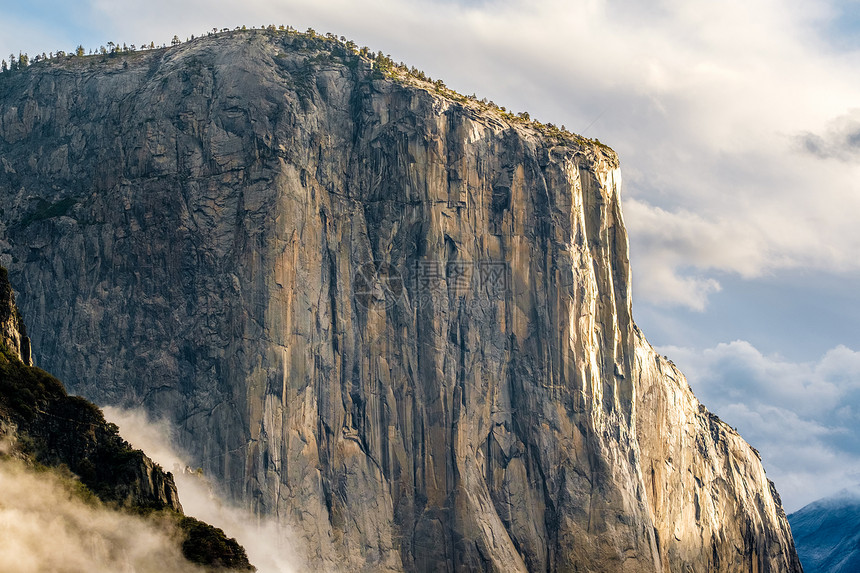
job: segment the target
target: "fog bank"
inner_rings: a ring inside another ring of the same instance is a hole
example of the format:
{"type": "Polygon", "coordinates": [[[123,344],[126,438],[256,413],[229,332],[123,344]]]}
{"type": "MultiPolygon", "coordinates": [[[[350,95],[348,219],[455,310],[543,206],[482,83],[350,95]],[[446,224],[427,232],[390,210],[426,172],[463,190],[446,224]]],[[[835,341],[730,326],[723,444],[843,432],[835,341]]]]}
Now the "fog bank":
{"type": "Polygon", "coordinates": [[[239,507],[219,495],[217,486],[208,480],[205,476],[186,472],[186,468],[192,470],[188,461],[190,457],[176,451],[171,445],[170,438],[172,431],[169,424],[163,421],[150,421],[143,410],[127,410],[111,407],[102,407],[107,420],[119,425],[121,436],[135,447],[143,450],[149,457],[174,474],[180,501],[186,514],[223,529],[227,536],[235,538],[246,550],[250,562],[257,567],[259,573],[289,573],[304,570],[293,544],[295,538],[285,524],[278,523],[276,519],[256,516],[248,509],[239,507]]]}

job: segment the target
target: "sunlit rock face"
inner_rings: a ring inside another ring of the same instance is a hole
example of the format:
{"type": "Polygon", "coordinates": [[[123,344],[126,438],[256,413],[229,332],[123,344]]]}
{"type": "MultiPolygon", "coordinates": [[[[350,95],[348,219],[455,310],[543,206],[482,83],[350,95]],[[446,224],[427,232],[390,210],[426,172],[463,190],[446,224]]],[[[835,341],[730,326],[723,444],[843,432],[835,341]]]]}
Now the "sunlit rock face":
{"type": "Polygon", "coordinates": [[[0,266],[0,344],[9,349],[11,353],[27,365],[32,365],[32,360],[30,348],[30,341],[27,335],[25,326],[15,304],[14,292],[8,280],[7,268],[0,266]]]}
{"type": "Polygon", "coordinates": [[[679,371],[654,353],[632,321],[627,238],[621,215],[619,165],[614,153],[599,144],[543,130],[405,76],[377,79],[369,62],[331,41],[252,30],[199,40],[166,51],[49,63],[0,78],[0,192],[3,198],[1,248],[44,366],[61,376],[73,390],[102,403],[143,406],[177,425],[182,445],[237,498],[293,524],[316,568],[386,571],[800,571],[787,521],[755,451],[698,403],[679,371]]]}

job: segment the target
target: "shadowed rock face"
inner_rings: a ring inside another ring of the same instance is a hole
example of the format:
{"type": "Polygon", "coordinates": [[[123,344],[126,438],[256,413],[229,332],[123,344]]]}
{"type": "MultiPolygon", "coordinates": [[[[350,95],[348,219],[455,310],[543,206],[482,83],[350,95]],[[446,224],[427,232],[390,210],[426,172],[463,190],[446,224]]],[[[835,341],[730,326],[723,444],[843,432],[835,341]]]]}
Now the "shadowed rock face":
{"type": "MultiPolygon", "coordinates": [[[[257,571],[248,561],[245,549],[219,529],[183,514],[173,476],[119,436],[117,426],[107,422],[98,407],[78,396],[69,396],[61,382],[49,374],[23,361],[20,349],[26,349],[26,335],[4,267],[0,266],[0,317],[16,317],[10,330],[3,319],[0,331],[0,458],[4,487],[26,476],[28,490],[45,491],[38,474],[51,468],[68,483],[77,484],[60,496],[69,496],[103,512],[129,513],[150,518],[149,525],[170,535],[181,546],[184,558],[199,566],[199,571],[257,571]],[[30,471],[17,475],[11,460],[19,460],[30,471]],[[94,498],[108,505],[97,505],[94,498]]],[[[80,538],[96,548],[88,565],[100,569],[112,566],[101,546],[106,544],[120,556],[124,550],[121,541],[105,538],[103,528],[89,521],[94,515],[77,515],[79,521],[68,523],[70,508],[65,506],[49,519],[76,529],[80,538]]],[[[4,521],[13,518],[4,528],[16,542],[28,544],[22,540],[40,512],[38,506],[16,505],[20,500],[8,499],[10,492],[5,489],[0,492],[0,506],[4,511],[4,521]]],[[[28,568],[52,567],[35,548],[6,545],[14,549],[12,563],[26,563],[28,568]]],[[[146,558],[163,564],[165,547],[144,540],[148,551],[146,558]]],[[[70,538],[61,535],[62,540],[48,540],[67,545],[70,538]]],[[[82,565],[80,561],[73,561],[70,570],[82,565]]],[[[119,557],[112,565],[123,566],[119,557]]],[[[40,503],[44,505],[53,501],[43,499],[40,503]]],[[[134,568],[130,561],[125,566],[134,568]]]]}
{"type": "Polygon", "coordinates": [[[73,390],[101,403],[143,406],[177,425],[183,446],[236,497],[293,525],[315,566],[372,570],[613,571],[800,571],[787,521],[755,451],[697,402],[680,372],[653,351],[631,320],[627,238],[620,211],[618,161],[610,150],[574,137],[552,137],[471,102],[457,102],[415,79],[374,79],[368,62],[325,40],[249,31],[204,39],[176,48],[125,57],[73,59],[0,76],[0,248],[45,367],[60,375],[73,390]]]}

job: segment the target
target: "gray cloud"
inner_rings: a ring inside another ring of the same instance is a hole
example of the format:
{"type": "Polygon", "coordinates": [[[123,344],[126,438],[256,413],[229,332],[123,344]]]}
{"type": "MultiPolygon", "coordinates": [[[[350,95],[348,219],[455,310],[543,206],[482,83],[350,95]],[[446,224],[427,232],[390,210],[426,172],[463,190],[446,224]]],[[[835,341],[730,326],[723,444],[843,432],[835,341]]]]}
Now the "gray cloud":
{"type": "Polygon", "coordinates": [[[860,162],[860,110],[852,110],[851,112],[831,120],[823,134],[805,133],[796,136],[797,144],[802,151],[822,159],[834,159],[847,162],[860,162]]]}
{"type": "Polygon", "coordinates": [[[860,440],[856,434],[860,423],[860,353],[842,346],[831,349],[815,362],[793,362],[777,355],[766,356],[746,341],[735,341],[702,351],[676,347],[662,347],[659,351],[668,355],[684,370],[691,385],[702,402],[740,432],[752,445],[760,450],[769,475],[775,482],[789,511],[840,489],[860,483],[860,440]]]}

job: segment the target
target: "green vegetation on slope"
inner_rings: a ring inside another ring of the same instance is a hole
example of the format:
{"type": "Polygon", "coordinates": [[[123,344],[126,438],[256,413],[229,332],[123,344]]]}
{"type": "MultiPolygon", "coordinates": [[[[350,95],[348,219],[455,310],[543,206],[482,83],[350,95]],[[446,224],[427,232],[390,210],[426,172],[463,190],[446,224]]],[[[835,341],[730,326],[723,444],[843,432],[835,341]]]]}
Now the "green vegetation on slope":
{"type": "MultiPolygon", "coordinates": [[[[67,396],[65,389],[60,381],[41,369],[27,366],[20,361],[17,356],[4,345],[0,343],[0,408],[5,409],[19,421],[30,422],[51,403],[67,396]]],[[[0,288],[2,288],[2,280],[0,280],[0,288]]],[[[3,273],[7,272],[1,267],[3,273]]]]}
{"type": "Polygon", "coordinates": [[[179,526],[185,534],[185,539],[182,546],[183,554],[191,562],[210,567],[219,567],[234,570],[255,570],[249,563],[245,549],[234,539],[228,538],[222,530],[191,517],[183,516],[179,522],[179,526]]]}

